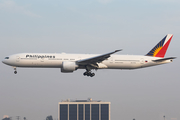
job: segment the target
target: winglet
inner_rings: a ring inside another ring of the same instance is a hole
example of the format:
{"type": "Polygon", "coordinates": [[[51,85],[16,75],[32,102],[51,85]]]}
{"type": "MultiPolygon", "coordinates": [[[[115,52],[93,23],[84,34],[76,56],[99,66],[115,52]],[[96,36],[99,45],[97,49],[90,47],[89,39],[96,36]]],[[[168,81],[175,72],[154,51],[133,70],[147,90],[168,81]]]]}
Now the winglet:
{"type": "Polygon", "coordinates": [[[160,57],[164,58],[165,55],[169,45],[173,36],[172,34],[169,34],[167,35],[153,48],[150,52],[145,55],[147,56],[160,57]]]}
{"type": "Polygon", "coordinates": [[[114,53],[117,52],[124,50],[122,49],[118,49],[120,50],[115,50],[114,53]]]}

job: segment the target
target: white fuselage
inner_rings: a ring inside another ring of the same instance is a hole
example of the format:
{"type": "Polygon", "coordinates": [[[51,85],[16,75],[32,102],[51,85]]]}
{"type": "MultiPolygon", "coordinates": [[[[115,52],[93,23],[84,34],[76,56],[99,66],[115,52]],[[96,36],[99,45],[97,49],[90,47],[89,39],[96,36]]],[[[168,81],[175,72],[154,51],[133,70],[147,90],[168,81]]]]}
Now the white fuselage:
{"type": "MultiPolygon", "coordinates": [[[[4,59],[3,62],[4,63],[11,66],[16,67],[31,67],[54,68],[62,68],[62,63],[65,61],[71,61],[73,62],[84,59],[97,56],[99,54],[66,54],[64,53],[60,54],[54,53],[56,54],[48,53],[22,53],[20,54],[15,54],[8,57],[8,59],[4,59]]],[[[162,64],[171,62],[173,60],[166,60],[162,62],[154,62],[151,60],[156,60],[159,58],[155,57],[148,56],[132,55],[111,55],[108,59],[103,61],[100,63],[98,63],[99,68],[97,69],[133,69],[147,67],[162,64]]],[[[81,67],[80,67],[77,69],[85,69],[81,67]]]]}

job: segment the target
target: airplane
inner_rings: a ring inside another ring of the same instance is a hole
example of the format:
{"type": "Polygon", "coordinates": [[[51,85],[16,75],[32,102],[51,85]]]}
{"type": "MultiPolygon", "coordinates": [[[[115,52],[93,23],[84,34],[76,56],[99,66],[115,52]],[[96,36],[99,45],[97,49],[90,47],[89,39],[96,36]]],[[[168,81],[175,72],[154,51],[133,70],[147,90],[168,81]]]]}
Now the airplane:
{"type": "Polygon", "coordinates": [[[96,75],[92,71],[92,70],[105,69],[135,69],[142,68],[159,65],[172,62],[172,60],[176,58],[177,57],[172,57],[164,58],[166,52],[173,36],[172,34],[167,34],[156,46],[145,55],[114,55],[112,54],[116,53],[123,50],[122,49],[116,50],[115,51],[104,54],[72,54],[60,53],[62,54],[54,53],[23,53],[11,55],[5,58],[2,62],[7,65],[12,66],[14,69],[14,73],[17,74],[17,67],[48,68],[60,68],[62,73],[71,73],[79,69],[83,69],[87,70],[83,73],[84,76],[88,76],[92,77],[96,75]]]}

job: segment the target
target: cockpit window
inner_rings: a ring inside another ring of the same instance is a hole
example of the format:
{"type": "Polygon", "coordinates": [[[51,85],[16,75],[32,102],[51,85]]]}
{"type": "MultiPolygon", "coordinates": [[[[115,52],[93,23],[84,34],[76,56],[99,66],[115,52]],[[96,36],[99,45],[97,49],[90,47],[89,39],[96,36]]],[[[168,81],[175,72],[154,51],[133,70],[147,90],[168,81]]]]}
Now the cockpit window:
{"type": "Polygon", "coordinates": [[[5,57],[5,59],[9,59],[9,57],[5,57]]]}

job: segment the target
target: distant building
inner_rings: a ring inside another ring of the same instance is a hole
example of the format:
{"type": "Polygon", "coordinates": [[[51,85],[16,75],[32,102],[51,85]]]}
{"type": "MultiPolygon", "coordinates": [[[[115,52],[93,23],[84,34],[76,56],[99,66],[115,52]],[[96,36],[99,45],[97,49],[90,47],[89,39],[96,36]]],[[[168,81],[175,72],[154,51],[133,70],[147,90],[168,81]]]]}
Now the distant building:
{"type": "Polygon", "coordinates": [[[4,118],[1,120],[10,120],[10,118],[4,118]]]}
{"type": "Polygon", "coordinates": [[[91,99],[87,100],[78,100],[72,101],[68,100],[60,102],[59,101],[58,108],[58,120],[110,120],[110,102],[94,101],[91,99]]]}
{"type": "Polygon", "coordinates": [[[48,116],[47,115],[46,120],[53,120],[52,116],[48,116]]]}

